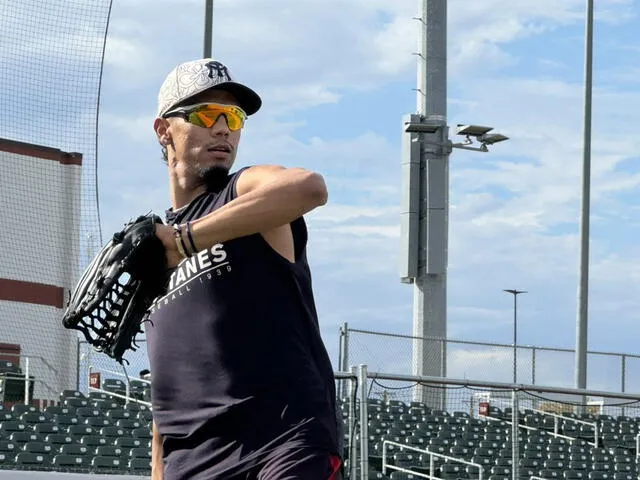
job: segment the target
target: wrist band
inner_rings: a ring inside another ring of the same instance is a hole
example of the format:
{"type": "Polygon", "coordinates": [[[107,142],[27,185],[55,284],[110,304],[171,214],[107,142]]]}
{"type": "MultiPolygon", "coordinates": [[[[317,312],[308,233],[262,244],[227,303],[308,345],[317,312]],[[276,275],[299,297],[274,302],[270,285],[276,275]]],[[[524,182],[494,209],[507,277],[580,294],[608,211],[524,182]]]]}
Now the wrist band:
{"type": "Polygon", "coordinates": [[[192,234],[191,229],[191,222],[187,222],[186,224],[187,236],[193,253],[195,253],[199,251],[195,244],[192,234]]]}

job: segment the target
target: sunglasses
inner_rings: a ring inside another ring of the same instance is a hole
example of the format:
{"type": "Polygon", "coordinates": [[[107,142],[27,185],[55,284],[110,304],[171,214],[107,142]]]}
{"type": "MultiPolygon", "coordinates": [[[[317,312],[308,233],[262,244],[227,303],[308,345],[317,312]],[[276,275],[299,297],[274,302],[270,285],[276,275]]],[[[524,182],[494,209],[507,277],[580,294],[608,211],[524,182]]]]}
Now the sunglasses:
{"type": "Polygon", "coordinates": [[[221,115],[224,115],[229,129],[232,131],[240,130],[244,126],[247,116],[241,108],[236,106],[213,103],[201,103],[177,108],[166,113],[163,117],[178,116],[182,117],[189,123],[206,128],[211,128],[218,120],[221,115]]]}

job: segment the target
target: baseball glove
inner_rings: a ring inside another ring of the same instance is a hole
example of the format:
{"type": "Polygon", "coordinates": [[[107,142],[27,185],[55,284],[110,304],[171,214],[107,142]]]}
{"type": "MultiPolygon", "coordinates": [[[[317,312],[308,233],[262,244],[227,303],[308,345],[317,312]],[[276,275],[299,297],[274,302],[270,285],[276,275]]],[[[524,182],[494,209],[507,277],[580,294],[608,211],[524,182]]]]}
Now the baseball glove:
{"type": "Polygon", "coordinates": [[[103,352],[122,364],[124,355],[128,349],[136,350],[135,336],[142,331],[142,323],[146,320],[149,308],[154,300],[165,291],[168,278],[164,246],[155,234],[156,223],[163,223],[159,216],[148,214],[131,221],[106,244],[86,269],[71,295],[62,321],[65,328],[79,330],[90,344],[98,351],[103,352]]]}

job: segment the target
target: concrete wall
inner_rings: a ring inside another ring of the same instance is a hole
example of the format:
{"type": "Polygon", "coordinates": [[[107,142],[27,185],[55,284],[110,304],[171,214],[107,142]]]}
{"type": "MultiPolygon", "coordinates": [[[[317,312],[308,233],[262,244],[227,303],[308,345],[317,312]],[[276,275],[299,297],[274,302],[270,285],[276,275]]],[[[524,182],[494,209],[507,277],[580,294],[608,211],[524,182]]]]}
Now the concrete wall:
{"type": "MultiPolygon", "coordinates": [[[[0,265],[0,343],[20,344],[23,355],[31,357],[29,363],[30,374],[36,376],[35,398],[54,399],[63,389],[76,387],[76,365],[77,337],[75,333],[62,327],[61,320],[69,293],[78,277],[79,267],[81,181],[82,157],[78,154],[71,154],[45,147],[0,139],[0,203],[0,244],[2,251],[0,265]]],[[[26,368],[25,358],[21,358],[20,367],[26,368]]]]}

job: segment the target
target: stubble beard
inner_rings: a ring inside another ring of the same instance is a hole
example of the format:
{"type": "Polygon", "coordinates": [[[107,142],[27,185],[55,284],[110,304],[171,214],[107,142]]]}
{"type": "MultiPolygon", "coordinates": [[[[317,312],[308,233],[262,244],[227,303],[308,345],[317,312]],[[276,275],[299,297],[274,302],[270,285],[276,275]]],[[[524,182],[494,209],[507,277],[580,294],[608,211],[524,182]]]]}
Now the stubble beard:
{"type": "Polygon", "coordinates": [[[199,185],[204,186],[207,192],[219,192],[226,186],[230,169],[226,166],[222,165],[212,165],[210,166],[202,167],[198,169],[198,177],[197,175],[199,185]]]}

